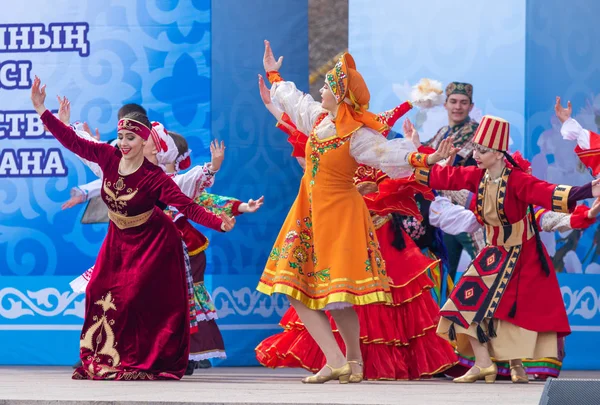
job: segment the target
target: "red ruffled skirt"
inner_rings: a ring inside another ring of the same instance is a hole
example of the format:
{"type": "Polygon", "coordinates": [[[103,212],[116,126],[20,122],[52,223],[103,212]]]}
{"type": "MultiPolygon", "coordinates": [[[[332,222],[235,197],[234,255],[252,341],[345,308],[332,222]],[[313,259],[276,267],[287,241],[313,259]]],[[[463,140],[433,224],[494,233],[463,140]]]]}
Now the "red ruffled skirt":
{"type": "MultiPolygon", "coordinates": [[[[406,248],[400,251],[393,247],[394,234],[393,223],[389,221],[376,231],[390,281],[393,300],[393,305],[375,304],[355,307],[359,318],[361,334],[361,349],[363,357],[365,378],[371,380],[408,380],[426,378],[445,370],[457,362],[457,358],[451,345],[436,334],[439,309],[429,292],[433,285],[427,274],[428,269],[435,266],[438,262],[424,256],[410,238],[403,232],[406,248]]],[[[326,363],[325,357],[298,317],[294,309],[290,308],[281,321],[283,332],[265,339],[255,348],[257,359],[262,365],[272,368],[286,367],[291,368],[303,368],[315,372],[321,369],[326,363]]],[[[344,352],[345,346],[332,318],[328,314],[336,339],[344,352]]]]}

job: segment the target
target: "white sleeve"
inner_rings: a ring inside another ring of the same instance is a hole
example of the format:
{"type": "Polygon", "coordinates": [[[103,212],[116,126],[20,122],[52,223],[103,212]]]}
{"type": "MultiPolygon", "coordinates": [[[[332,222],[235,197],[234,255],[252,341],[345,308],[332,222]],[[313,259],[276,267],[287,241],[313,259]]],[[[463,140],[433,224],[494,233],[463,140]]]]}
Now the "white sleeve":
{"type": "Polygon", "coordinates": [[[102,179],[98,179],[89,183],[75,187],[71,191],[71,196],[80,195],[85,195],[85,199],[86,201],[95,197],[100,196],[102,184],[102,179]]]}
{"type": "Polygon", "coordinates": [[[291,119],[300,131],[306,134],[310,134],[315,122],[320,115],[325,112],[320,103],[315,101],[310,94],[303,93],[302,91],[298,90],[293,82],[282,81],[274,83],[271,89],[271,97],[273,102],[276,107],[288,114],[291,119]]]}
{"type": "Polygon", "coordinates": [[[577,145],[581,148],[585,150],[590,149],[590,132],[582,128],[580,124],[573,118],[570,118],[564,122],[561,128],[561,134],[563,139],[573,141],[573,140],[577,141],[577,145]]]}
{"type": "Polygon", "coordinates": [[[410,176],[413,172],[413,168],[408,163],[408,155],[412,152],[417,152],[414,144],[409,140],[402,138],[388,140],[376,131],[363,127],[353,134],[350,141],[350,153],[357,162],[363,164],[382,170],[392,178],[401,178],[410,176]]]}
{"type": "Polygon", "coordinates": [[[437,196],[430,206],[429,213],[429,221],[432,226],[439,228],[445,233],[455,235],[465,232],[472,233],[476,231],[482,227],[473,212],[459,205],[453,204],[448,198],[437,196]]]}
{"type": "Polygon", "coordinates": [[[545,211],[542,216],[540,221],[542,230],[546,232],[553,232],[557,231],[561,232],[565,232],[573,229],[570,224],[571,214],[562,213],[551,211],[545,211]]]}
{"type": "Polygon", "coordinates": [[[172,179],[186,196],[193,199],[200,195],[205,189],[211,187],[214,183],[214,178],[216,173],[211,170],[211,163],[207,163],[202,166],[195,166],[190,170],[183,174],[177,174],[172,179]]]}

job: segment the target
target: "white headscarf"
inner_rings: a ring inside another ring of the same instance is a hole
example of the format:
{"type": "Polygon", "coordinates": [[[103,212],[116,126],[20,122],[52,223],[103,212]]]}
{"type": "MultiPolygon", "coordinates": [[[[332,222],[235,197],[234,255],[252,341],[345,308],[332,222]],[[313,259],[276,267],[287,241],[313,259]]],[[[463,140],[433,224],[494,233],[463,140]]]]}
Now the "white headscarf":
{"type": "Polygon", "coordinates": [[[179,153],[175,143],[171,136],[167,132],[164,126],[159,122],[152,122],[152,135],[158,152],[157,155],[157,159],[159,166],[163,167],[167,164],[174,164],[179,153]]]}

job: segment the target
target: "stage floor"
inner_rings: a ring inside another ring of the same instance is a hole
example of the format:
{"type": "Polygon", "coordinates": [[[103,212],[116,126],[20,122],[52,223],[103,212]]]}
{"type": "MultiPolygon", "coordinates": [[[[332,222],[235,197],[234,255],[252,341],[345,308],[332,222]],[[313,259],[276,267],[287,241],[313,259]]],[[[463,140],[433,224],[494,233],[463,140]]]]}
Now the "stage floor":
{"type": "MultiPolygon", "coordinates": [[[[438,379],[413,382],[365,382],[354,385],[342,385],[332,382],[322,385],[303,385],[298,379],[307,374],[300,370],[271,370],[263,368],[216,368],[205,370],[196,370],[195,374],[178,382],[130,382],[76,381],[70,379],[72,369],[63,367],[0,367],[0,405],[16,404],[20,405],[31,404],[39,405],[56,404],[74,405],[81,403],[103,405],[131,405],[140,403],[165,404],[242,404],[246,405],[263,404],[325,404],[356,405],[380,404],[475,405],[510,404],[519,405],[538,404],[544,387],[544,382],[533,382],[527,385],[514,385],[509,382],[462,384],[454,384],[449,380],[438,379]]],[[[600,378],[600,372],[567,372],[562,373],[562,378],[600,378]]]]}

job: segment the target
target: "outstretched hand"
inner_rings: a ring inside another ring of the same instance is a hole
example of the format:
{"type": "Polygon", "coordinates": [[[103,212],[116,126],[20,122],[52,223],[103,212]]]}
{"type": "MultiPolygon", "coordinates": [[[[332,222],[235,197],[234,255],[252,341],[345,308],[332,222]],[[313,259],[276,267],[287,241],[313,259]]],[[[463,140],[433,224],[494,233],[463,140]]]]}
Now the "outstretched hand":
{"type": "Polygon", "coordinates": [[[405,138],[411,140],[414,145],[417,149],[421,146],[420,138],[418,132],[412,123],[409,119],[406,119],[403,123],[403,125],[402,125],[405,138]]]}
{"type": "Polygon", "coordinates": [[[460,150],[454,147],[453,143],[451,138],[447,138],[441,142],[437,149],[435,153],[429,155],[427,161],[428,164],[431,165],[435,164],[456,154],[460,150]]]}
{"type": "Polygon", "coordinates": [[[219,143],[217,140],[213,140],[210,145],[211,157],[211,170],[215,171],[215,172],[219,170],[221,166],[224,159],[225,150],[225,146],[223,140],[219,143]]]}
{"type": "Polygon", "coordinates": [[[259,74],[258,77],[258,82],[260,94],[262,100],[265,105],[267,105],[271,104],[272,100],[271,98],[270,91],[267,87],[264,80],[263,76],[259,74]]]}
{"type": "Polygon", "coordinates": [[[93,133],[87,122],[84,122],[83,125],[83,130],[98,141],[100,141],[100,134],[98,128],[95,129],[95,134],[93,133]]]}
{"type": "Polygon", "coordinates": [[[221,228],[224,232],[228,232],[232,230],[234,228],[236,221],[235,217],[229,217],[227,214],[223,213],[219,216],[222,220],[221,228]]]}
{"type": "Polygon", "coordinates": [[[58,118],[66,125],[70,125],[70,112],[71,114],[70,106],[70,102],[66,97],[66,96],[61,99],[61,98],[62,97],[58,96],[57,97],[59,104],[58,118]]]}
{"type": "Polygon", "coordinates": [[[84,202],[85,202],[85,196],[83,195],[74,195],[61,206],[62,211],[63,210],[68,209],[73,207],[84,202]]]}
{"type": "Polygon", "coordinates": [[[570,101],[567,102],[567,109],[563,108],[561,102],[561,98],[557,96],[556,99],[555,110],[555,114],[562,124],[563,123],[571,117],[572,113],[572,106],[570,101]]]}
{"type": "Polygon", "coordinates": [[[253,213],[257,211],[263,204],[264,200],[264,196],[262,196],[257,200],[250,199],[247,203],[242,203],[239,208],[240,212],[247,213],[253,213]]]}
{"type": "Polygon", "coordinates": [[[588,218],[592,219],[593,218],[597,217],[600,213],[600,198],[597,198],[594,202],[591,208],[588,212],[588,218]]]}
{"type": "Polygon", "coordinates": [[[598,179],[594,179],[596,180],[592,181],[592,191],[593,197],[597,197],[596,198],[600,197],[600,178],[598,179]]]}
{"type": "Polygon", "coordinates": [[[274,71],[278,71],[281,67],[283,60],[283,56],[281,56],[276,61],[269,42],[268,40],[264,40],[265,48],[263,59],[263,64],[265,72],[274,71]]]}
{"type": "Polygon", "coordinates": [[[47,110],[44,104],[46,97],[46,85],[41,85],[41,81],[36,75],[32,84],[31,93],[31,98],[33,106],[36,111],[40,116],[47,110]]]}

